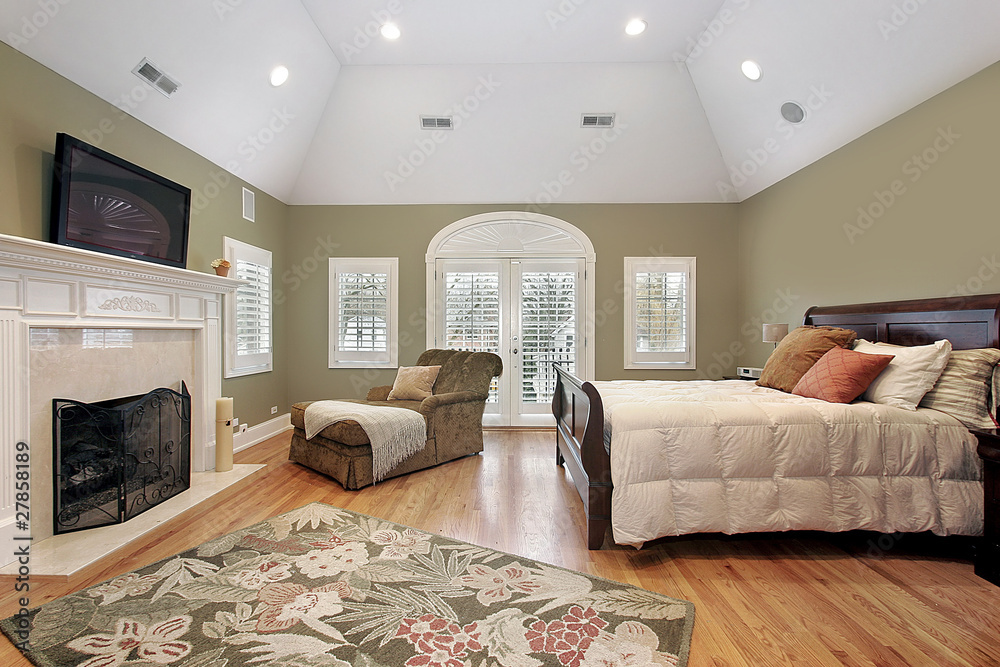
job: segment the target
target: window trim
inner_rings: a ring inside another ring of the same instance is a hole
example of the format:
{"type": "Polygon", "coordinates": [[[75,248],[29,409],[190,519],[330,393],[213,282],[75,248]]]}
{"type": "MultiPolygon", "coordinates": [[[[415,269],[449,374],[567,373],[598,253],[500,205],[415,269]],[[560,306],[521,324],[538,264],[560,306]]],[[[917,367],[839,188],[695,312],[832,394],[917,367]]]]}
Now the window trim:
{"type": "Polygon", "coordinates": [[[696,257],[624,257],[624,369],[696,369],[696,257]],[[686,350],[682,353],[637,352],[636,348],[637,336],[637,308],[634,292],[636,274],[643,271],[664,272],[685,272],[687,282],[687,292],[686,303],[688,315],[685,334],[688,342],[686,350]]]}
{"type": "Polygon", "coordinates": [[[273,315],[273,279],[274,275],[271,251],[228,237],[223,237],[224,256],[233,266],[233,277],[236,277],[237,260],[241,259],[269,268],[269,297],[267,320],[270,342],[267,353],[255,353],[253,362],[240,365],[237,353],[237,311],[236,302],[238,290],[225,296],[226,325],[225,346],[225,360],[224,377],[228,379],[273,371],[274,338],[273,315]]]}
{"type": "Polygon", "coordinates": [[[398,257],[330,257],[329,262],[329,279],[328,368],[398,368],[398,257]],[[387,353],[372,352],[368,358],[359,358],[356,351],[350,355],[355,358],[345,359],[338,352],[337,348],[339,325],[339,303],[338,274],[347,272],[384,272],[388,274],[389,289],[386,326],[388,337],[387,353]]]}

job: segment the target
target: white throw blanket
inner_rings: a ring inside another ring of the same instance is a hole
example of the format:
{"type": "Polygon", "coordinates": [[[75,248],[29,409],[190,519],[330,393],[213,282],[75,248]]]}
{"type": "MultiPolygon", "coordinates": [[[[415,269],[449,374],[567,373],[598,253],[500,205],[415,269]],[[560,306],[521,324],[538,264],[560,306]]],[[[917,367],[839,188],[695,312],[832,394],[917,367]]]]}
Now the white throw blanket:
{"type": "Polygon", "coordinates": [[[356,420],[368,436],[371,444],[374,482],[381,481],[395,466],[424,448],[426,444],[426,423],[423,415],[410,409],[326,400],[311,403],[304,412],[305,438],[310,439],[329,425],[342,421],[356,420]]]}

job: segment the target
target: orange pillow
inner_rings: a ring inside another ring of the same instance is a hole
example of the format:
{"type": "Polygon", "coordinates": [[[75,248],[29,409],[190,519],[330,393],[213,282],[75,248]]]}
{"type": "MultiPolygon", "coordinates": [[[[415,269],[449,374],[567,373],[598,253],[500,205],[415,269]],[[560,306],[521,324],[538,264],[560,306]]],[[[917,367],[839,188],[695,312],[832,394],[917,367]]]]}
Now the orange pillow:
{"type": "Polygon", "coordinates": [[[849,403],[862,394],[873,381],[888,366],[894,355],[878,355],[862,353],[838,347],[834,347],[824,354],[802,377],[794,387],[792,393],[796,395],[838,403],[849,403]]]}
{"type": "Polygon", "coordinates": [[[800,326],[783,338],[765,364],[757,385],[791,392],[802,377],[822,355],[835,346],[848,347],[853,343],[857,335],[853,330],[831,327],[800,326]]]}

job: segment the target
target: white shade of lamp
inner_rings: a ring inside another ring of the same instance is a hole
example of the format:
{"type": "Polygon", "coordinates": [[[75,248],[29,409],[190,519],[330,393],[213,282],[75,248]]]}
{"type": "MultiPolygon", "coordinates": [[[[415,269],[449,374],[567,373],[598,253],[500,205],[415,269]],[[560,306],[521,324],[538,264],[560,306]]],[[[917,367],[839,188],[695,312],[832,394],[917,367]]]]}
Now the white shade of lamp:
{"type": "Polygon", "coordinates": [[[774,343],[776,348],[777,343],[781,341],[788,333],[788,323],[763,323],[763,331],[762,342],[769,342],[774,343]]]}

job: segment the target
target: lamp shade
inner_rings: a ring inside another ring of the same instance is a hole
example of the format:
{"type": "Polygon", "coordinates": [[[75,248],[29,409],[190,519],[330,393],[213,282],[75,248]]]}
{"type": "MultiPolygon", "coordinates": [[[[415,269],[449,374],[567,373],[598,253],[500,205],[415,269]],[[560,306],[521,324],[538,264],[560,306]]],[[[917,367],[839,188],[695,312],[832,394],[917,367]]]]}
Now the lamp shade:
{"type": "Polygon", "coordinates": [[[764,323],[762,341],[766,343],[778,343],[788,334],[788,323],[764,323]]]}

